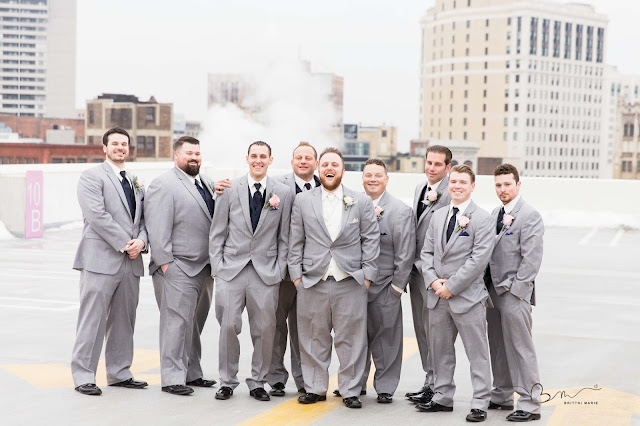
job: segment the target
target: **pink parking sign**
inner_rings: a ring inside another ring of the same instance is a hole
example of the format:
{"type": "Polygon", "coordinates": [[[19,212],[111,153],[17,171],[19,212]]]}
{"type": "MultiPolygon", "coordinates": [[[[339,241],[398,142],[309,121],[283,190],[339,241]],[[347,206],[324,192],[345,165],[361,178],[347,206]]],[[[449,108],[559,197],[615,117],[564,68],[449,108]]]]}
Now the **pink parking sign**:
{"type": "Polygon", "coordinates": [[[43,231],[43,171],[26,171],[26,200],[25,212],[26,216],[25,221],[25,238],[35,238],[42,237],[43,231]]]}

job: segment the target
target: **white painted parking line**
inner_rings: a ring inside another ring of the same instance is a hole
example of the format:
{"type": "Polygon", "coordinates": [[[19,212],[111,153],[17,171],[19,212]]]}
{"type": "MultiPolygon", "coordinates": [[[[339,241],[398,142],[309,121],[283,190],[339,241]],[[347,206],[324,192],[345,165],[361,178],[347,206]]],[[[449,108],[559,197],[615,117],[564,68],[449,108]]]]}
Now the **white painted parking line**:
{"type": "Polygon", "coordinates": [[[0,302],[8,302],[12,304],[0,304],[0,308],[4,308],[23,309],[30,310],[51,311],[64,312],[78,309],[79,303],[72,301],[67,301],[51,299],[40,299],[2,296],[4,297],[0,297],[0,302]],[[55,305],[53,306],[46,306],[48,305],[55,305]],[[25,304],[20,304],[21,302],[25,304]]]}
{"type": "Polygon", "coordinates": [[[35,279],[45,281],[53,280],[68,281],[71,279],[78,279],[77,274],[73,276],[69,275],[65,276],[59,275],[61,276],[45,275],[35,275],[20,273],[9,273],[2,271],[0,274],[0,281],[6,277],[21,279],[35,279]]]}
{"type": "Polygon", "coordinates": [[[60,312],[71,311],[79,308],[77,306],[59,307],[60,308],[50,307],[25,306],[21,305],[0,305],[0,308],[6,308],[21,309],[30,310],[49,311],[60,312]]]}
{"type": "Polygon", "coordinates": [[[593,237],[597,232],[599,228],[595,227],[581,239],[578,244],[581,245],[586,245],[593,237]]]}
{"type": "Polygon", "coordinates": [[[623,229],[619,229],[609,244],[610,247],[614,247],[616,246],[623,235],[625,231],[623,229]]]}

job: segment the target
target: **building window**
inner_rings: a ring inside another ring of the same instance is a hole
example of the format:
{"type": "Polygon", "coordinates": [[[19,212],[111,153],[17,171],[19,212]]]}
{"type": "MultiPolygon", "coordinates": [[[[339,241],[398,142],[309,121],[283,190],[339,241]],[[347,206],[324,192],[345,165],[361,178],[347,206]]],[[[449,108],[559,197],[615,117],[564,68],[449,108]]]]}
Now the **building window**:
{"type": "MultiPolygon", "coordinates": [[[[602,63],[603,59],[603,54],[604,32],[604,28],[598,28],[597,31],[597,35],[596,56],[596,62],[601,63],[602,63]]],[[[637,94],[637,85],[636,87],[636,96],[637,94]]]]}
{"type": "Polygon", "coordinates": [[[530,51],[529,53],[534,56],[537,52],[537,46],[538,24],[538,18],[532,17],[530,23],[531,24],[530,31],[530,51]]]}
{"type": "Polygon", "coordinates": [[[582,49],[583,29],[583,25],[579,24],[576,25],[576,30],[575,57],[576,60],[581,60],[582,58],[582,49]]]}
{"type": "Polygon", "coordinates": [[[146,107],[146,122],[155,121],[155,107],[146,107]]]}
{"type": "Polygon", "coordinates": [[[542,26],[542,53],[541,51],[542,56],[548,56],[549,42],[549,20],[547,19],[543,19],[542,26]]]}
{"type": "Polygon", "coordinates": [[[571,57],[571,48],[572,28],[572,24],[570,23],[565,23],[565,33],[564,54],[564,59],[570,59],[571,57]]]}
{"type": "Polygon", "coordinates": [[[90,109],[92,110],[89,110],[89,124],[94,124],[95,121],[94,110],[90,109]]]}
{"type": "Polygon", "coordinates": [[[557,59],[560,55],[561,33],[561,22],[559,21],[554,21],[553,44],[553,57],[557,59]]]}
{"type": "Polygon", "coordinates": [[[586,51],[585,60],[590,62],[591,60],[592,62],[593,52],[593,27],[591,26],[587,26],[587,28],[586,35],[587,33],[586,42],[586,51]]]}

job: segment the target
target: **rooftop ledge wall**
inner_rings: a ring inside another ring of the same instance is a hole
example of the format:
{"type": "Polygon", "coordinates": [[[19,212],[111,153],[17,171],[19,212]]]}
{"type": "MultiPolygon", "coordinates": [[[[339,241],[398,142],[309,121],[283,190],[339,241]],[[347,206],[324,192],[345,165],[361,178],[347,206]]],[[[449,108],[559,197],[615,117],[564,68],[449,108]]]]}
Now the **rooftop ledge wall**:
{"type": "MultiPolygon", "coordinates": [[[[521,195],[542,213],[546,226],[640,229],[640,181],[523,177],[521,195]]],[[[97,164],[40,164],[36,165],[0,165],[0,230],[3,223],[12,235],[23,237],[25,232],[26,170],[39,170],[43,171],[43,222],[45,231],[54,227],[82,220],[82,214],[77,200],[76,189],[81,172],[97,164]]],[[[401,173],[390,173],[390,180],[387,188],[390,193],[411,205],[416,185],[425,179],[424,174],[401,173]]],[[[499,204],[493,188],[493,176],[477,176],[476,185],[472,198],[482,207],[490,211],[499,204]]],[[[152,163],[127,163],[127,170],[138,177],[146,186],[157,176],[173,167],[172,162],[156,162],[152,163]]],[[[204,162],[201,170],[214,180],[226,177],[234,178],[246,174],[247,168],[220,169],[204,162]]],[[[346,172],[343,183],[352,189],[362,190],[361,172],[346,172]]],[[[291,170],[274,169],[269,172],[270,176],[287,173],[291,170]]]]}

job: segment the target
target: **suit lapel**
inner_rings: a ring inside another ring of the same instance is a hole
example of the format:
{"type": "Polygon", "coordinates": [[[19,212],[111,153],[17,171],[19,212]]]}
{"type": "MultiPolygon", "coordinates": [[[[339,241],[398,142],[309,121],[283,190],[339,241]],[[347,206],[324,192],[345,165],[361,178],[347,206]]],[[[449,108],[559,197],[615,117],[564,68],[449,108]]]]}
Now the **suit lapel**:
{"type": "MultiPolygon", "coordinates": [[[[209,192],[213,200],[215,191],[211,189],[212,187],[211,188],[212,183],[206,178],[201,174],[200,173],[200,178],[203,185],[204,190],[209,192]]],[[[208,206],[206,209],[206,216],[211,222],[212,218],[209,213],[208,206]]],[[[214,209],[215,207],[215,199],[214,201],[214,209]]],[[[205,206],[206,208],[206,204],[205,202],[205,206]]],[[[202,196],[199,197],[202,198],[202,196]]],[[[203,202],[204,204],[204,199],[203,202]]]]}
{"type": "Polygon", "coordinates": [[[103,167],[108,177],[114,185],[125,208],[129,214],[129,217],[131,217],[131,213],[122,185],[120,181],[111,168],[112,167],[105,162],[103,163],[103,167]]]}
{"type": "Polygon", "coordinates": [[[346,226],[349,222],[349,219],[353,216],[352,213],[355,207],[355,198],[348,189],[343,186],[343,198],[340,202],[340,206],[342,211],[342,217],[341,228],[336,240],[341,236],[346,226]],[[354,203],[350,206],[344,206],[344,197],[346,197],[349,196],[354,199],[354,203]]]}
{"type": "Polygon", "coordinates": [[[322,197],[323,193],[322,190],[313,191],[312,208],[315,214],[322,229],[325,233],[330,240],[331,237],[327,227],[324,221],[322,206],[322,197]]]}
{"type": "Polygon", "coordinates": [[[234,190],[239,198],[240,205],[250,234],[253,234],[253,231],[251,223],[248,193],[250,193],[248,187],[248,180],[247,174],[240,178],[238,187],[234,190]]]}
{"type": "MultiPolygon", "coordinates": [[[[516,204],[514,208],[509,214],[515,218],[518,212],[522,206],[524,201],[521,197],[516,204]]],[[[500,241],[502,237],[506,234],[508,229],[503,226],[500,232],[496,238],[496,245],[500,241]]],[[[494,222],[497,226],[497,220],[500,208],[496,208],[494,216],[494,222]]],[[[515,219],[510,228],[516,226],[515,219]]]]}
{"type": "MultiPolygon", "coordinates": [[[[465,211],[460,213],[457,217],[456,222],[456,227],[449,241],[445,246],[443,252],[443,256],[447,254],[447,253],[455,243],[455,242],[463,230],[462,228],[458,229],[459,227],[457,221],[460,217],[472,215],[476,208],[475,204],[472,200],[471,202],[465,211]]],[[[445,222],[445,227],[447,225],[445,222]]],[[[446,218],[445,221],[446,222],[446,218]]]]}
{"type": "MultiPolygon", "coordinates": [[[[419,227],[421,222],[434,207],[440,203],[446,191],[448,191],[448,174],[440,183],[438,187],[438,191],[435,191],[439,194],[442,194],[434,203],[429,206],[428,205],[420,218],[419,217],[418,224],[419,227]]],[[[428,185],[428,181],[425,181],[425,185],[428,185]]],[[[424,186],[423,186],[421,190],[424,189],[424,186]]],[[[419,202],[423,202],[420,199],[419,202]]],[[[419,192],[418,198],[420,194],[419,192]]]]}
{"type": "Polygon", "coordinates": [[[140,219],[142,214],[143,208],[140,207],[144,204],[143,203],[142,190],[136,190],[135,188],[131,188],[133,189],[136,202],[136,211],[135,215],[134,224],[138,222],[140,219]]]}
{"type": "MultiPolygon", "coordinates": [[[[418,211],[418,207],[421,201],[420,196],[421,193],[424,188],[424,186],[428,184],[428,181],[424,181],[423,185],[418,186],[416,187],[416,191],[414,197],[414,204],[413,206],[414,212],[416,215],[418,211]]],[[[417,218],[418,223],[419,222],[421,218],[417,218]]]]}
{"type": "Polygon", "coordinates": [[[208,209],[201,194],[200,194],[195,185],[191,183],[191,182],[181,171],[174,167],[174,172],[180,180],[182,184],[200,206],[203,212],[206,216],[210,218],[209,210],[208,209]]]}
{"type": "MultiPolygon", "coordinates": [[[[264,203],[265,205],[268,200],[270,195],[274,190],[275,185],[273,180],[267,177],[266,184],[266,188],[265,195],[264,203]]],[[[264,205],[262,208],[263,210],[260,215],[259,221],[256,227],[256,232],[254,233],[257,233],[269,212],[269,209],[264,209],[264,205]]]]}

